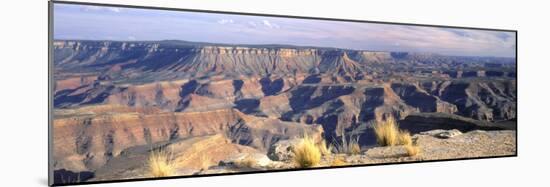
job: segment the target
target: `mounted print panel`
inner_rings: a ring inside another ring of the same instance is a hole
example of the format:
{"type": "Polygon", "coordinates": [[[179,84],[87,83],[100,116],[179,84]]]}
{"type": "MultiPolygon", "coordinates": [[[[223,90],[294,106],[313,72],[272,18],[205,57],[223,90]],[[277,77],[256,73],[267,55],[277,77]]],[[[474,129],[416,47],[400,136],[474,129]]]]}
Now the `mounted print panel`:
{"type": "Polygon", "coordinates": [[[158,8],[64,2],[52,2],[50,6],[50,95],[50,185],[65,185],[280,171],[495,157],[516,156],[517,96],[516,31],[361,21],[158,8]]]}

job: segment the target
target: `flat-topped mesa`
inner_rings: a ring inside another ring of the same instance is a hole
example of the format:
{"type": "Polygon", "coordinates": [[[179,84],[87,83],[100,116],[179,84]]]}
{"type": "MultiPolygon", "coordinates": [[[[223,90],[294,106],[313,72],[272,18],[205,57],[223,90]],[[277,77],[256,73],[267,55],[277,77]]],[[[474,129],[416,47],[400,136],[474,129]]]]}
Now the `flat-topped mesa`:
{"type": "Polygon", "coordinates": [[[106,50],[111,49],[120,49],[125,50],[133,48],[139,48],[154,49],[159,47],[159,43],[151,43],[133,42],[129,42],[107,41],[80,41],[62,40],[58,40],[53,42],[54,49],[61,49],[66,48],[76,50],[97,49],[101,49],[106,50]]]}
{"type": "Polygon", "coordinates": [[[190,52],[198,54],[231,55],[266,55],[282,57],[311,56],[323,57],[322,56],[348,55],[350,59],[360,62],[375,62],[379,63],[391,61],[395,58],[401,58],[410,57],[415,58],[420,55],[408,53],[373,51],[354,50],[346,49],[308,47],[270,45],[242,45],[208,44],[188,42],[146,41],[98,41],[58,40],[53,42],[54,50],[72,50],[76,51],[89,50],[96,50],[106,52],[110,50],[119,51],[128,51],[159,52],[175,52],[179,53],[186,52],[190,52]]]}
{"type": "Polygon", "coordinates": [[[422,70],[427,71],[438,70],[442,71],[462,69],[466,72],[470,69],[485,70],[482,68],[498,68],[488,76],[499,76],[501,71],[514,71],[513,59],[482,57],[459,57],[445,56],[429,53],[389,52],[331,48],[268,44],[264,45],[219,44],[179,41],[90,41],[60,40],[54,42],[54,63],[58,72],[67,74],[76,73],[86,73],[105,74],[101,77],[113,80],[120,79],[124,81],[148,81],[153,77],[157,80],[171,80],[184,78],[220,75],[235,77],[242,76],[265,76],[271,74],[285,75],[308,74],[320,74],[324,73],[343,76],[350,81],[361,79],[368,72],[377,72],[381,73],[422,70]],[[481,63],[500,64],[506,64],[499,67],[492,65],[486,67],[481,63]]]}
{"type": "Polygon", "coordinates": [[[365,51],[364,51],[356,51],[352,52],[347,53],[350,57],[351,58],[356,60],[360,62],[365,62],[382,63],[390,61],[392,58],[391,54],[388,52],[365,51]]]}
{"type": "Polygon", "coordinates": [[[65,73],[75,73],[79,72],[90,73],[100,73],[112,80],[116,79],[131,80],[138,79],[142,82],[144,77],[155,77],[156,79],[171,80],[175,78],[190,77],[198,77],[215,74],[234,76],[246,75],[251,76],[264,76],[268,74],[295,75],[319,71],[323,73],[339,70],[353,74],[361,70],[354,59],[345,57],[350,50],[274,45],[242,45],[209,44],[185,42],[169,42],[165,41],[151,42],[125,42],[103,41],[55,41],[54,48],[56,70],[65,73]]]}
{"type": "Polygon", "coordinates": [[[316,49],[302,49],[280,48],[273,48],[251,47],[233,47],[211,46],[203,46],[205,47],[200,47],[199,52],[205,54],[252,54],[275,55],[279,55],[282,57],[288,57],[306,55],[316,55],[319,51],[316,49]]]}
{"type": "Polygon", "coordinates": [[[273,46],[264,46],[260,45],[247,47],[235,45],[234,46],[226,45],[204,44],[187,42],[171,43],[164,41],[146,41],[142,42],[136,41],[88,41],[84,40],[80,41],[74,40],[58,40],[53,42],[54,49],[60,49],[87,50],[95,49],[108,50],[133,50],[138,49],[145,50],[150,52],[170,50],[176,51],[184,49],[199,53],[212,54],[263,54],[287,56],[298,55],[315,55],[320,51],[315,48],[302,48],[290,46],[287,47],[283,46],[271,47],[273,46]]]}

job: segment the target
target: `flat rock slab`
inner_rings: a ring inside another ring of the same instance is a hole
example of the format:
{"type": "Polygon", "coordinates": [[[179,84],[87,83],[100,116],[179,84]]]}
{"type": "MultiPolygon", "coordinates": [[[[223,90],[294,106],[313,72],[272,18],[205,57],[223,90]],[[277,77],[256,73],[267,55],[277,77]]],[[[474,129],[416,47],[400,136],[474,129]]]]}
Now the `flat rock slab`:
{"type": "MultiPolygon", "coordinates": [[[[420,155],[410,157],[406,155],[406,151],[403,146],[385,147],[378,147],[372,148],[366,151],[364,159],[362,163],[368,164],[373,163],[379,163],[402,162],[417,161],[466,158],[486,157],[512,155],[516,154],[516,131],[507,130],[497,131],[486,131],[476,130],[458,135],[448,138],[443,139],[435,136],[431,133],[418,134],[413,136],[417,143],[420,147],[421,151],[420,155]]],[[[450,131],[441,131],[435,134],[447,133],[450,131]]]]}
{"type": "Polygon", "coordinates": [[[262,167],[266,167],[272,164],[273,161],[268,158],[265,154],[257,153],[241,153],[231,156],[224,160],[220,161],[218,165],[221,166],[235,166],[237,167],[241,165],[246,162],[247,162],[248,166],[246,167],[250,167],[254,168],[257,167],[261,168],[262,167]]]}
{"type": "Polygon", "coordinates": [[[380,147],[371,148],[359,155],[333,154],[323,158],[320,167],[330,166],[336,158],[345,161],[344,165],[394,163],[435,160],[468,158],[487,157],[513,155],[516,153],[516,131],[509,130],[495,131],[484,131],[478,130],[465,133],[457,134],[449,138],[441,138],[436,136],[445,133],[450,136],[458,131],[448,130],[433,130],[414,135],[413,137],[420,147],[420,154],[415,156],[408,156],[404,146],[380,147]]]}
{"type": "Polygon", "coordinates": [[[454,137],[462,134],[463,133],[456,129],[449,130],[445,130],[438,129],[429,131],[423,132],[421,132],[420,135],[428,135],[433,136],[439,138],[445,139],[452,138],[454,137]]]}

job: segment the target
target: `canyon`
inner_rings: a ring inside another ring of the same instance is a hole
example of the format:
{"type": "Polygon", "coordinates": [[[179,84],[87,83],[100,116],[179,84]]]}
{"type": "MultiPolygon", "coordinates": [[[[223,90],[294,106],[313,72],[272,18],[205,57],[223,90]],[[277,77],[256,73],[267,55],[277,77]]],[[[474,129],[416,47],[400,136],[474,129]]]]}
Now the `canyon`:
{"type": "Polygon", "coordinates": [[[346,134],[357,136],[362,149],[369,149],[376,144],[372,123],[390,116],[397,118],[404,129],[416,133],[437,129],[458,129],[464,132],[479,130],[496,131],[502,130],[512,137],[516,128],[517,114],[517,80],[515,58],[449,56],[427,53],[371,51],[303,46],[218,44],[170,40],[164,41],[108,41],[58,40],[53,43],[54,58],[53,129],[54,170],[61,172],[91,172],[100,179],[131,166],[139,168],[148,151],[162,147],[171,147],[189,158],[179,161],[190,169],[197,169],[196,161],[201,159],[198,153],[210,154],[209,163],[218,163],[233,154],[253,153],[266,154],[270,146],[280,141],[307,135],[319,140],[330,142],[346,134]]]}

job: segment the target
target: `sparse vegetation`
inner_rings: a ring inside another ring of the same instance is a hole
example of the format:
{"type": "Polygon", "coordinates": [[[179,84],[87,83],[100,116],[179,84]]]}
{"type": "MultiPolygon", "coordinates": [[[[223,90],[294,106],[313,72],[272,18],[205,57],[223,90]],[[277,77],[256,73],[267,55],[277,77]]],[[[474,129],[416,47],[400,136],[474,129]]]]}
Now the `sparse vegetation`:
{"type": "Polygon", "coordinates": [[[414,156],[418,155],[421,151],[419,146],[415,144],[414,145],[412,144],[408,144],[404,146],[408,156],[414,156]]]}
{"type": "Polygon", "coordinates": [[[332,152],[333,148],[332,144],[331,144],[327,146],[327,144],[325,140],[323,140],[318,146],[320,151],[322,155],[327,156],[325,155],[330,155],[332,152]]]}
{"type": "Polygon", "coordinates": [[[361,150],[359,144],[356,142],[351,142],[353,143],[349,145],[350,147],[349,154],[354,155],[360,154],[361,150]]]}
{"type": "Polygon", "coordinates": [[[346,161],[340,156],[336,156],[338,157],[335,157],[332,161],[330,165],[333,166],[342,166],[347,165],[346,161]]]}
{"type": "Polygon", "coordinates": [[[344,130],[342,130],[342,134],[341,139],[340,141],[333,141],[333,145],[335,145],[335,148],[334,148],[337,153],[351,154],[352,155],[360,154],[361,151],[359,143],[359,136],[355,136],[351,135],[347,138],[344,130]]]}
{"type": "Polygon", "coordinates": [[[378,144],[382,146],[393,146],[398,144],[398,138],[399,130],[396,123],[394,117],[390,117],[383,121],[378,121],[374,126],[374,130],[378,144]]]}
{"type": "Polygon", "coordinates": [[[175,174],[175,165],[173,161],[172,160],[172,154],[170,151],[162,150],[153,150],[150,154],[148,161],[148,165],[150,174],[154,177],[162,177],[171,176],[175,174]]]}
{"type": "Polygon", "coordinates": [[[317,166],[320,162],[321,158],[321,152],[319,148],[320,147],[316,145],[314,140],[306,135],[303,139],[301,139],[300,143],[296,145],[292,151],[293,151],[294,155],[293,159],[297,166],[300,167],[305,168],[317,166]]]}
{"type": "Polygon", "coordinates": [[[399,134],[398,135],[398,141],[400,145],[412,145],[413,141],[412,143],[412,138],[409,132],[404,130],[400,130],[399,134]]]}
{"type": "Polygon", "coordinates": [[[389,146],[404,145],[404,147],[408,156],[414,156],[420,154],[420,149],[419,145],[415,142],[413,142],[411,135],[407,130],[399,130],[398,125],[393,117],[389,117],[384,121],[380,121],[375,124],[374,129],[378,144],[382,146],[389,146]]]}
{"type": "Polygon", "coordinates": [[[396,121],[394,117],[388,117],[386,120],[382,121],[378,121],[374,126],[374,130],[378,144],[382,146],[408,145],[412,143],[412,139],[409,132],[400,130],[396,121]]]}

